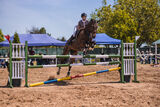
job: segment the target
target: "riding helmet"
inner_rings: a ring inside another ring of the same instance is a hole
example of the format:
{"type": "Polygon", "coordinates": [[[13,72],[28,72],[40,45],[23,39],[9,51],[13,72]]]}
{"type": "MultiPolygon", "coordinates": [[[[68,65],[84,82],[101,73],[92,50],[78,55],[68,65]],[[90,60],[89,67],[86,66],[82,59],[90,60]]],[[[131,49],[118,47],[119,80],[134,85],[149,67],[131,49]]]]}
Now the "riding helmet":
{"type": "Polygon", "coordinates": [[[82,13],[81,16],[82,18],[83,16],[87,17],[87,14],[86,13],[82,13]]]}

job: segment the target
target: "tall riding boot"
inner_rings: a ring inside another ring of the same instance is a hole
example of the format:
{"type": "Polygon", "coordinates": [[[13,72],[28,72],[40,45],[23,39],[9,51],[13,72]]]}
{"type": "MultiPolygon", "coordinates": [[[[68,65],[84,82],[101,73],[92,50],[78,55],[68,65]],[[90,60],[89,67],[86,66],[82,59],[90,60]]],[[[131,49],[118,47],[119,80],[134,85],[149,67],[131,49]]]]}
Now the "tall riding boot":
{"type": "Polygon", "coordinates": [[[73,39],[74,39],[73,34],[67,42],[69,46],[71,44],[73,39]]]}
{"type": "Polygon", "coordinates": [[[77,38],[80,32],[79,30],[76,30],[75,34],[75,38],[77,38]]]}

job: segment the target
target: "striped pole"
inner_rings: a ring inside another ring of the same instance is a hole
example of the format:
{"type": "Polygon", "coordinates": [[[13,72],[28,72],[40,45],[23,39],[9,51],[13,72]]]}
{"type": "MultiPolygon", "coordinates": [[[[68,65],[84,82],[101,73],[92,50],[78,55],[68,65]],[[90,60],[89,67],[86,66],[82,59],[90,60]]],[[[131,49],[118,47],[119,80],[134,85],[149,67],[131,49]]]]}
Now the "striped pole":
{"type": "Polygon", "coordinates": [[[28,86],[32,87],[41,85],[46,84],[57,82],[59,82],[65,80],[70,80],[76,78],[85,77],[83,76],[88,76],[96,74],[101,73],[112,71],[118,70],[122,68],[121,67],[117,67],[119,68],[116,68],[105,70],[93,72],[84,74],[80,74],[73,76],[66,77],[58,79],[51,80],[37,83],[31,84],[28,86]]]}
{"type": "Polygon", "coordinates": [[[40,68],[53,67],[61,67],[74,66],[83,66],[96,65],[107,65],[120,64],[120,61],[114,61],[110,62],[103,62],[89,63],[81,63],[67,64],[61,64],[47,65],[37,65],[33,66],[35,65],[31,66],[27,66],[30,68],[40,68]]]}

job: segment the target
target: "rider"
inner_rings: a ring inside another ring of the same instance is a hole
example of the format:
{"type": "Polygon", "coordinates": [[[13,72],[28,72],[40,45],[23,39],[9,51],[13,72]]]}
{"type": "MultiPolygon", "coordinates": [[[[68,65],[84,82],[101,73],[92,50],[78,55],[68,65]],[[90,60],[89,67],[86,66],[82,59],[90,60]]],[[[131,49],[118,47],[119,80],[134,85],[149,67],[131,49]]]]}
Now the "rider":
{"type": "Polygon", "coordinates": [[[87,14],[86,13],[82,13],[81,15],[82,21],[81,19],[78,23],[78,26],[75,28],[77,29],[68,41],[68,44],[71,44],[72,40],[76,38],[80,31],[81,30],[85,28],[85,27],[88,23],[89,21],[85,18],[87,18],[87,14]]]}

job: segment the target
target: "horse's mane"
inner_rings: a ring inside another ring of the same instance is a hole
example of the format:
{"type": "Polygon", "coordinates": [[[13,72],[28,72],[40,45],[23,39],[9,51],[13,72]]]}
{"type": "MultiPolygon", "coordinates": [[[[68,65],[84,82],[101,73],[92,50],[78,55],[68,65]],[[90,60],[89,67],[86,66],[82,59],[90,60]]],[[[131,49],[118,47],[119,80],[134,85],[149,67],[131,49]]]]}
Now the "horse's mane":
{"type": "MultiPolygon", "coordinates": [[[[79,33],[84,30],[85,32],[89,33],[91,30],[91,26],[96,23],[96,20],[92,19],[91,19],[84,29],[80,29],[79,33]]],[[[78,33],[78,35],[79,35],[79,34],[78,33]]]]}
{"type": "Polygon", "coordinates": [[[85,30],[90,30],[92,26],[93,25],[97,22],[96,21],[95,19],[91,19],[87,25],[86,24],[85,30]]]}

